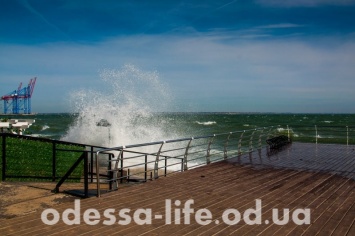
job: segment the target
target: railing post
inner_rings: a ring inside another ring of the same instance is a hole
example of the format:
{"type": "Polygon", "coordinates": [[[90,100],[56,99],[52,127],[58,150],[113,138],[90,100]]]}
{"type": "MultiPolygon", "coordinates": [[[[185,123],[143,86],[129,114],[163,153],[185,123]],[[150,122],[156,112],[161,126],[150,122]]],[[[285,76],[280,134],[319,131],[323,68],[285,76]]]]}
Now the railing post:
{"type": "Polygon", "coordinates": [[[183,161],[184,171],[187,171],[188,169],[187,161],[188,153],[189,148],[191,143],[194,138],[192,137],[188,143],[188,144],[186,148],[183,161]]]}
{"type": "Polygon", "coordinates": [[[120,177],[120,183],[123,183],[123,149],[122,152],[120,154],[121,163],[120,164],[120,168],[121,172],[120,177]]]}
{"type": "Polygon", "coordinates": [[[116,188],[118,188],[118,178],[120,178],[120,183],[123,183],[123,152],[125,147],[122,147],[122,148],[119,153],[115,162],[115,165],[113,170],[115,174],[114,176],[116,185],[116,188]],[[121,174],[120,175],[118,174],[119,170],[121,170],[121,174]],[[119,165],[120,163],[120,167],[119,165]]]}
{"type": "Polygon", "coordinates": [[[261,141],[263,133],[263,130],[261,130],[261,132],[259,136],[258,145],[258,149],[261,149],[262,147],[262,142],[261,141]]]}
{"type": "Polygon", "coordinates": [[[144,169],[145,168],[144,175],[145,183],[147,180],[147,160],[148,162],[147,154],[145,154],[145,165],[144,169]]]}
{"type": "Polygon", "coordinates": [[[2,181],[5,181],[6,179],[6,135],[2,135],[2,181]]]}
{"type": "Polygon", "coordinates": [[[316,145],[318,142],[318,136],[317,125],[315,125],[316,137],[316,145]]]}
{"type": "Polygon", "coordinates": [[[232,134],[232,132],[230,132],[227,138],[226,142],[224,146],[224,159],[227,159],[228,157],[228,151],[227,150],[229,142],[230,137],[232,134]]]}
{"type": "Polygon", "coordinates": [[[349,133],[348,126],[346,126],[347,130],[347,147],[349,144],[349,133]]]}
{"type": "Polygon", "coordinates": [[[245,129],[241,134],[240,139],[239,137],[238,148],[238,155],[241,155],[243,153],[241,152],[242,142],[243,136],[245,132],[245,129]]]}
{"type": "Polygon", "coordinates": [[[159,176],[159,160],[161,151],[163,146],[163,145],[167,142],[163,141],[157,153],[154,167],[154,177],[156,180],[159,176]]]}
{"type": "Polygon", "coordinates": [[[206,160],[206,164],[210,164],[210,149],[212,142],[213,142],[216,135],[214,134],[212,138],[210,140],[208,144],[207,151],[206,160]]]}
{"type": "Polygon", "coordinates": [[[167,172],[167,158],[165,155],[165,166],[164,175],[166,178],[167,172]]]}
{"type": "Polygon", "coordinates": [[[290,130],[288,125],[287,125],[288,139],[290,142],[290,130]]]}
{"type": "Polygon", "coordinates": [[[250,138],[249,145],[249,152],[252,152],[253,150],[253,138],[255,131],[253,131],[250,138]]]}
{"type": "Polygon", "coordinates": [[[53,142],[52,149],[52,181],[55,182],[56,180],[56,142],[53,142]]]}
{"type": "Polygon", "coordinates": [[[109,160],[108,167],[108,174],[109,172],[108,177],[109,175],[108,179],[109,177],[109,190],[112,190],[113,182],[114,175],[112,169],[112,158],[113,154],[109,154],[108,157],[108,162],[109,160]]]}
{"type": "Polygon", "coordinates": [[[99,150],[96,154],[96,174],[97,190],[97,197],[100,197],[101,196],[100,183],[99,168],[99,150]]]}
{"type": "Polygon", "coordinates": [[[94,167],[93,165],[94,161],[93,163],[94,157],[93,159],[94,153],[93,154],[94,149],[93,151],[94,147],[92,145],[90,151],[91,151],[90,160],[90,169],[91,183],[93,183],[93,173],[94,167]]]}
{"type": "Polygon", "coordinates": [[[89,189],[88,186],[88,171],[89,173],[88,166],[88,154],[89,153],[85,152],[84,161],[84,194],[85,198],[88,198],[89,197],[88,194],[89,191],[87,190],[89,189]]]}

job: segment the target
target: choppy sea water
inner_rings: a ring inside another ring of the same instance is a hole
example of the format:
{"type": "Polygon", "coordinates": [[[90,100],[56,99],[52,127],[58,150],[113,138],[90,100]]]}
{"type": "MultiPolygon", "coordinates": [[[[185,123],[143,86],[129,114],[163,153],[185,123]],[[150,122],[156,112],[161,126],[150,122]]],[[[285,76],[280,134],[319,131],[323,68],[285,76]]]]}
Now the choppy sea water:
{"type": "Polygon", "coordinates": [[[59,140],[64,140],[81,143],[100,145],[107,145],[107,140],[111,139],[110,146],[116,146],[148,142],[180,138],[185,138],[253,129],[259,127],[277,126],[294,128],[296,136],[298,128],[309,129],[313,134],[316,125],[319,129],[329,128],[329,130],[336,129],[333,134],[328,132],[327,135],[338,135],[339,129],[346,131],[346,127],[350,127],[351,131],[355,126],[355,114],[274,114],[264,113],[252,114],[230,113],[153,113],[146,116],[137,116],[128,121],[124,119],[121,123],[118,116],[116,121],[114,116],[108,117],[96,115],[95,119],[89,119],[93,124],[80,125],[80,114],[61,113],[59,114],[39,114],[25,117],[7,116],[9,118],[30,119],[34,119],[35,123],[28,129],[26,130],[25,134],[59,140]],[[100,120],[105,120],[109,122],[109,126],[100,126],[100,120]],[[79,135],[74,135],[77,130],[79,135]]]}

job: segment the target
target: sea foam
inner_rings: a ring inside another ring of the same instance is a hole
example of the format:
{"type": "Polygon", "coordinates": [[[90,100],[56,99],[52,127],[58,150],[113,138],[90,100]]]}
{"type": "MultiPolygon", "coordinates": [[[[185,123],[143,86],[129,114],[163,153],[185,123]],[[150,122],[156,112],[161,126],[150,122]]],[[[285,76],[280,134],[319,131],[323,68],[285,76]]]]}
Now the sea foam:
{"type": "Polygon", "coordinates": [[[207,126],[216,124],[218,122],[212,121],[202,122],[196,121],[194,122],[200,125],[204,125],[207,126]]]}

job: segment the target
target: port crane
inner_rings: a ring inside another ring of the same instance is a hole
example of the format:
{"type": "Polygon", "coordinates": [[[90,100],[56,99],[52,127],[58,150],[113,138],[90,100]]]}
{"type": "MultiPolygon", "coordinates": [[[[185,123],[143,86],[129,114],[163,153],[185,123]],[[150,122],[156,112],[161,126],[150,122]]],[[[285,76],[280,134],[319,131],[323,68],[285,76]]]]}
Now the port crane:
{"type": "Polygon", "coordinates": [[[4,101],[4,114],[30,114],[32,113],[31,106],[31,100],[34,89],[36,82],[37,77],[33,77],[35,78],[30,79],[28,86],[22,88],[22,81],[19,85],[17,89],[1,97],[2,98],[0,99],[4,101]]]}

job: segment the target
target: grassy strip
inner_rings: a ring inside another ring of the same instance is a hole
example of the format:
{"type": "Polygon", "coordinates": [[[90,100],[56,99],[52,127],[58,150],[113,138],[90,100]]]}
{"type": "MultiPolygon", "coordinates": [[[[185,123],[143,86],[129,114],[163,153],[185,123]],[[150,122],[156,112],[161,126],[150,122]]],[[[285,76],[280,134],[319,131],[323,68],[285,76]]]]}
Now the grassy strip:
{"type": "MultiPolygon", "coordinates": [[[[53,154],[53,143],[34,140],[30,140],[12,137],[6,137],[6,175],[17,176],[19,177],[5,179],[8,181],[14,180],[19,181],[46,181],[51,180],[52,176],[53,154]]],[[[57,178],[63,176],[80,156],[83,153],[79,152],[61,151],[57,150],[55,154],[56,162],[56,171],[55,175],[57,178]]],[[[56,149],[77,150],[84,150],[84,147],[62,144],[57,144],[56,149]]],[[[79,180],[83,173],[83,163],[71,174],[70,178],[79,180]]],[[[0,152],[0,162],[2,162],[2,137],[0,137],[0,145],[1,147],[0,152]]],[[[0,171],[2,171],[2,165],[0,165],[0,171]]]]}

